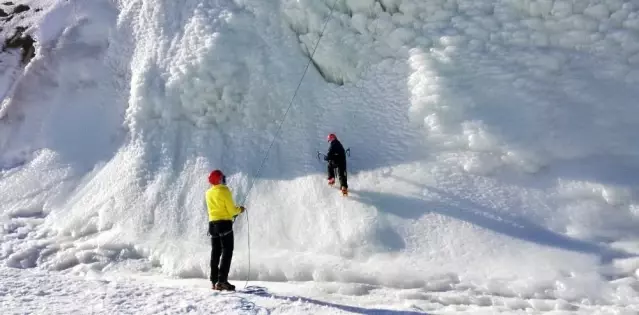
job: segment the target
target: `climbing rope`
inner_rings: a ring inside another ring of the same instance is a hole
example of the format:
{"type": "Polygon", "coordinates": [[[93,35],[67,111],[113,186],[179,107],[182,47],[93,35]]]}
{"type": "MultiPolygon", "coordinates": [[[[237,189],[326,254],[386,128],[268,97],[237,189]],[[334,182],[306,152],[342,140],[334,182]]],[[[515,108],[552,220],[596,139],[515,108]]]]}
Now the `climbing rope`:
{"type": "MultiPolygon", "coordinates": [[[[337,0],[334,0],[329,12],[329,14],[324,24],[317,41],[307,63],[303,73],[285,112],[282,117],[275,134],[266,152],[258,170],[249,185],[249,187],[240,204],[244,204],[253,187],[257,177],[260,175],[263,168],[275,141],[280,133],[282,126],[299,90],[321,40],[325,31],[326,27],[332,16],[337,0]]],[[[248,211],[245,212],[247,228],[247,240],[248,262],[248,268],[246,280],[244,286],[245,289],[248,284],[250,276],[250,269],[251,265],[250,256],[250,228],[248,211]]]]}

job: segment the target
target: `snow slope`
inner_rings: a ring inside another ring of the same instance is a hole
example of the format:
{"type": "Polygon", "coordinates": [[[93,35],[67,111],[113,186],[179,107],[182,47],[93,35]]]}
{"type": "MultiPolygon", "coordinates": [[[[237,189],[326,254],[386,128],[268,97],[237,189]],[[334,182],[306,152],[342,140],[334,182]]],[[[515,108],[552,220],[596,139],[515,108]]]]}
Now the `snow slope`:
{"type": "MultiPolygon", "coordinates": [[[[16,54],[3,54],[3,90],[11,90],[0,111],[0,212],[2,219],[0,259],[9,268],[35,268],[58,284],[57,271],[73,275],[152,272],[180,278],[195,278],[207,288],[209,246],[202,198],[209,170],[221,167],[227,174],[237,201],[248,206],[250,226],[244,217],[235,224],[237,245],[230,277],[237,282],[248,278],[274,290],[285,290],[283,282],[334,283],[355,298],[347,303],[365,306],[371,290],[348,289],[352,285],[383,290],[398,299],[393,309],[447,311],[445,305],[472,305],[468,309],[492,312],[521,310],[636,311],[639,304],[638,188],[639,154],[634,128],[639,122],[636,85],[639,81],[639,4],[633,1],[467,0],[354,0],[338,1],[331,14],[332,1],[185,0],[32,1],[44,10],[25,19],[37,43],[37,54],[20,77],[9,77],[17,65],[16,54]],[[316,150],[325,151],[325,135],[333,131],[353,153],[349,161],[350,198],[343,198],[325,184],[324,166],[315,160],[316,150]],[[329,24],[280,133],[276,133],[326,18],[329,24]],[[273,137],[277,138],[263,168],[259,168],[273,137]]],[[[95,284],[73,282],[73,286],[91,289],[95,284]]],[[[134,287],[150,288],[132,280],[134,287]]]]}

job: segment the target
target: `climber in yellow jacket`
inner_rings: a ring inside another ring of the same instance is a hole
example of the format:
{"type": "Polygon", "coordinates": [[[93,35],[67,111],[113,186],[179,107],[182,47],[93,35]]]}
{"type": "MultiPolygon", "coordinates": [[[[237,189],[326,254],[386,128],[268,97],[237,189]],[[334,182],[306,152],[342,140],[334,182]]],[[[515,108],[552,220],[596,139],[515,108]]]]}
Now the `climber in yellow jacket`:
{"type": "Polygon", "coordinates": [[[210,279],[215,290],[234,290],[236,287],[228,282],[228,275],[231,263],[234,245],[234,238],[232,226],[234,217],[238,215],[246,209],[242,206],[236,206],[233,200],[231,192],[226,185],[226,176],[219,170],[215,170],[209,174],[209,183],[213,186],[206,191],[206,203],[208,211],[209,221],[208,233],[211,237],[212,241],[212,247],[210,264],[211,270],[210,279]]]}

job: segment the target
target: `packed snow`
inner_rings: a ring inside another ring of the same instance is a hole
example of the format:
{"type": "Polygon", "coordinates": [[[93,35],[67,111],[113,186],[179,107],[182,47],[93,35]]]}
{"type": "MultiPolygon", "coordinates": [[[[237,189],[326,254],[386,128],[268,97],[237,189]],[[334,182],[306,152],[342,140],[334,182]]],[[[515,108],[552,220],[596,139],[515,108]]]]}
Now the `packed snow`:
{"type": "Polygon", "coordinates": [[[76,312],[107,313],[367,314],[545,312],[634,314],[639,311],[639,151],[635,129],[639,122],[636,85],[639,81],[639,4],[632,0],[339,0],[185,0],[23,1],[33,9],[4,22],[1,35],[7,39],[19,25],[36,40],[36,56],[26,65],[20,64],[20,51],[8,50],[0,55],[0,209],[0,306],[14,313],[67,313],[76,312]],[[236,201],[249,209],[235,222],[235,251],[230,277],[233,284],[264,289],[227,295],[212,293],[207,279],[210,246],[203,197],[209,172],[216,167],[226,171],[236,201]],[[326,135],[332,131],[350,149],[348,198],[326,184],[325,167],[315,156],[326,149],[326,135]],[[307,73],[303,72],[322,34],[307,73]]]}

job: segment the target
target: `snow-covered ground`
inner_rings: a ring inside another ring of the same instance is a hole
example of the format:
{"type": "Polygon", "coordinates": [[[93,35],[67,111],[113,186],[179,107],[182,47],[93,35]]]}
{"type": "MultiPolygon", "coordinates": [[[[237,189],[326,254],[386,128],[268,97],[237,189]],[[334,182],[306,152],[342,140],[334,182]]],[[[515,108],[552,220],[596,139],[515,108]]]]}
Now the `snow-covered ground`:
{"type": "MultiPolygon", "coordinates": [[[[513,294],[494,292],[490,294],[473,290],[452,290],[444,287],[435,288],[395,289],[372,285],[352,283],[302,282],[267,282],[251,281],[247,287],[236,292],[213,292],[199,280],[187,279],[168,279],[154,275],[109,273],[105,275],[93,273],[81,276],[73,276],[33,269],[28,269],[18,272],[0,266],[0,271],[3,281],[0,285],[0,306],[11,314],[178,314],[186,313],[193,314],[379,314],[390,315],[437,314],[536,314],[540,313],[557,314],[636,314],[636,307],[569,302],[563,299],[551,299],[540,297],[524,297],[513,294]]],[[[446,280],[442,279],[441,284],[446,284],[446,280]]]]}
{"type": "Polygon", "coordinates": [[[639,4],[632,0],[428,0],[339,0],[332,12],[333,0],[134,0],[52,1],[23,1],[33,9],[5,23],[2,35],[7,38],[15,27],[24,26],[36,41],[36,57],[22,70],[18,51],[0,54],[0,89],[5,96],[0,109],[0,244],[0,306],[14,313],[252,313],[256,314],[450,312],[516,312],[639,313],[639,147],[635,130],[639,122],[636,85],[639,81],[639,4]],[[231,273],[232,283],[263,287],[265,291],[215,295],[207,283],[209,246],[202,196],[207,187],[207,174],[214,168],[225,169],[237,201],[246,205],[249,212],[235,223],[236,247],[231,273]],[[324,166],[316,160],[316,151],[326,150],[325,136],[334,131],[352,153],[349,162],[350,197],[344,198],[326,185],[324,166]],[[326,19],[329,23],[289,113],[284,116],[326,19]],[[263,168],[259,168],[273,137],[275,142],[263,168]]]}

